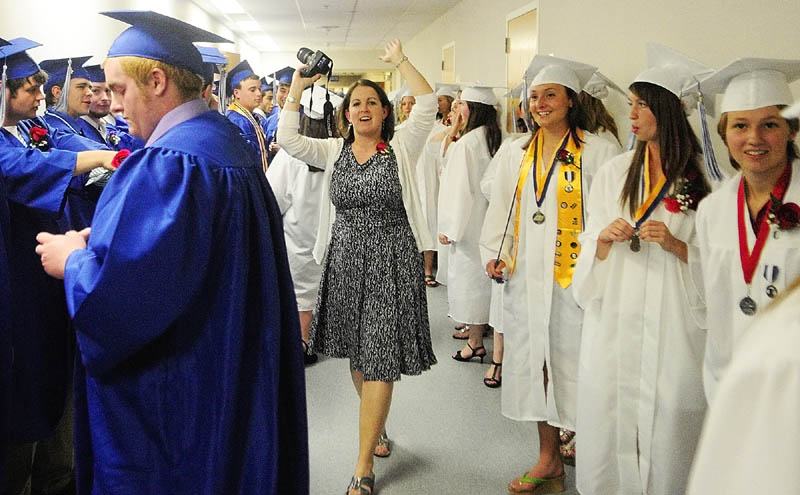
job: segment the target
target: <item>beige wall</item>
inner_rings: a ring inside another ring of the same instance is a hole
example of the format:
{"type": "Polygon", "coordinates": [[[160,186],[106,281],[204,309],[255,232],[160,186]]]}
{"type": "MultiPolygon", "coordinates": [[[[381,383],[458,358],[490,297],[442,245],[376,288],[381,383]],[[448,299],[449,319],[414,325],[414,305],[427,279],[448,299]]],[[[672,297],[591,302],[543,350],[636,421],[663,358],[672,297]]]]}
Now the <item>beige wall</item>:
{"type": "MultiPolygon", "coordinates": [[[[595,65],[623,88],[646,66],[645,42],[652,41],[667,45],[714,68],[720,68],[736,57],[751,56],[778,58],[800,58],[800,0],[774,0],[759,2],[747,0],[570,0],[506,1],[464,0],[405,43],[407,54],[428,79],[435,82],[440,76],[441,46],[455,41],[457,81],[479,80],[490,83],[506,84],[504,44],[507,17],[524,6],[539,4],[539,53],[574,59],[595,65]]],[[[625,141],[628,133],[627,106],[625,97],[614,94],[605,102],[617,119],[625,141]]],[[[716,120],[710,122],[718,157],[724,162],[727,156],[715,132],[716,120]]],[[[791,86],[800,99],[800,82],[791,86]]],[[[690,118],[697,127],[697,116],[690,118]]]]}

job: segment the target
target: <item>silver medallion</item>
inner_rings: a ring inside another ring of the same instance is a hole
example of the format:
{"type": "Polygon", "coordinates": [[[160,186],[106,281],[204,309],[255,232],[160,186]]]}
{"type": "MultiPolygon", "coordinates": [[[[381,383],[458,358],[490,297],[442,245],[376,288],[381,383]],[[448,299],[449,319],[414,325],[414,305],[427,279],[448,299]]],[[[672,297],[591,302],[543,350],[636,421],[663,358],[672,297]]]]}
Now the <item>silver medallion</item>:
{"type": "Polygon", "coordinates": [[[748,295],[741,300],[739,305],[742,312],[746,315],[751,316],[756,313],[757,305],[755,301],[748,295]]]}
{"type": "Polygon", "coordinates": [[[567,184],[565,187],[565,192],[569,193],[573,192],[574,188],[571,184],[567,184]]]}
{"type": "Polygon", "coordinates": [[[630,246],[631,251],[635,252],[639,252],[641,248],[640,239],[637,231],[631,239],[630,246]]]}
{"type": "Polygon", "coordinates": [[[778,293],[778,289],[773,285],[769,285],[766,289],[766,293],[769,298],[774,298],[776,297],[778,293]]]}
{"type": "Polygon", "coordinates": [[[537,210],[532,217],[533,222],[538,225],[544,223],[545,219],[545,215],[540,211],[542,210],[537,210]]]}

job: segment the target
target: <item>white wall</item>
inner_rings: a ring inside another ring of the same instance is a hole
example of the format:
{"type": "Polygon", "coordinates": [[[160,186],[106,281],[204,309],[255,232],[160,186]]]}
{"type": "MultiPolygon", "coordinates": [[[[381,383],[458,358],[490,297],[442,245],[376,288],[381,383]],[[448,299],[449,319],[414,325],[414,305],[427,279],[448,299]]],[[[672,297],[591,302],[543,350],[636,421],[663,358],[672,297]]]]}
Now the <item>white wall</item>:
{"type": "MultiPolygon", "coordinates": [[[[538,0],[539,52],[593,64],[624,89],[646,65],[645,42],[652,41],[666,45],[714,68],[720,68],[737,57],[752,56],[776,58],[800,58],[800,0],[771,0],[767,2],[748,0],[599,0],[594,1],[538,0]]],[[[432,82],[440,78],[441,47],[449,42],[455,42],[457,81],[479,80],[491,83],[506,84],[504,44],[507,15],[529,4],[531,0],[499,1],[463,0],[406,43],[406,52],[423,74],[432,82]]],[[[626,98],[614,94],[605,102],[616,118],[625,142],[629,131],[626,98]]],[[[710,119],[710,124],[718,159],[726,162],[727,155],[715,132],[716,120],[710,119]]],[[[800,83],[793,83],[794,94],[800,98],[800,83]]],[[[690,119],[697,126],[697,117],[690,119]]]]}

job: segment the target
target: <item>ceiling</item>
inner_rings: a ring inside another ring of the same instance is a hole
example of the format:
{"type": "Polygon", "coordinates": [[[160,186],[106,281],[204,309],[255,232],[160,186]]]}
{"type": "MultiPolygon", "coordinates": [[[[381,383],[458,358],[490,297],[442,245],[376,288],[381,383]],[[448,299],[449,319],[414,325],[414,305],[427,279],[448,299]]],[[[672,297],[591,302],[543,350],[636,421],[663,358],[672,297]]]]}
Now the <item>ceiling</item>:
{"type": "Polygon", "coordinates": [[[381,48],[391,39],[409,40],[461,0],[265,0],[203,0],[204,8],[217,11],[211,13],[227,19],[226,25],[254,45],[259,51],[294,51],[303,45],[315,49],[344,50],[376,50],[381,48]]]}

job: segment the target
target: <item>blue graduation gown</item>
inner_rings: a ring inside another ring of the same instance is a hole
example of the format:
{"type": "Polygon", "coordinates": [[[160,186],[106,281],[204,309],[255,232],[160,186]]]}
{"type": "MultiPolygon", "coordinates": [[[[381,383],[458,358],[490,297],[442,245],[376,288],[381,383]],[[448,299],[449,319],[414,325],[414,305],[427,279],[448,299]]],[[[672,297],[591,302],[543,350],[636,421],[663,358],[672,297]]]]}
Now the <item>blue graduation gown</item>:
{"type": "MultiPolygon", "coordinates": [[[[64,232],[68,230],[81,230],[90,225],[101,189],[95,186],[85,186],[90,174],[86,173],[73,178],[69,188],[63,215],[59,220],[60,231],[64,232]]],[[[85,135],[81,124],[82,120],[73,118],[67,114],[50,109],[41,117],[33,120],[33,122],[45,122],[50,133],[56,136],[52,143],[54,148],[74,151],[95,150],[99,149],[106,150],[111,149],[103,142],[98,142],[85,135]]]]}
{"type": "MultiPolygon", "coordinates": [[[[265,133],[268,143],[276,142],[276,135],[280,113],[280,109],[276,104],[273,108],[273,110],[267,118],[265,125],[265,133]]],[[[270,164],[273,158],[278,153],[268,152],[268,160],[270,164]]]]}
{"type": "MultiPolygon", "coordinates": [[[[227,110],[225,116],[239,129],[240,135],[244,138],[254,151],[253,155],[258,161],[260,164],[261,156],[261,149],[257,138],[256,131],[248,119],[239,113],[231,110],[227,110]]],[[[259,122],[261,122],[261,118],[254,114],[254,118],[259,122]]],[[[268,142],[265,138],[265,146],[268,146],[268,142]]]]}
{"type": "Polygon", "coordinates": [[[216,112],[210,111],[172,128],[149,147],[132,153],[108,183],[98,205],[88,248],[74,252],[67,261],[64,286],[83,365],[83,381],[76,382],[76,456],[79,493],[110,494],[168,493],[173,494],[307,494],[309,487],[304,375],[297,314],[277,204],[258,163],[237,128],[216,112]]]}
{"type": "Polygon", "coordinates": [[[77,125],[84,136],[98,143],[106,146],[110,149],[117,151],[124,149],[134,151],[144,147],[144,141],[129,134],[129,133],[118,128],[113,124],[106,123],[106,128],[108,136],[115,135],[118,139],[116,144],[105,136],[101,135],[97,128],[96,128],[84,119],[76,119],[77,125]]]}
{"type": "MultiPolygon", "coordinates": [[[[37,243],[34,237],[41,231],[55,231],[58,227],[56,220],[75,166],[76,153],[54,149],[48,152],[28,148],[5,130],[0,130],[0,168],[8,197],[8,272],[11,306],[13,310],[9,312],[10,342],[14,353],[9,386],[11,402],[8,421],[10,425],[8,439],[12,443],[24,443],[39,440],[50,435],[61,417],[72,367],[72,342],[68,328],[68,319],[62,283],[45,273],[35,249],[37,243]]],[[[0,207],[6,203],[0,200],[0,207]]]]}

